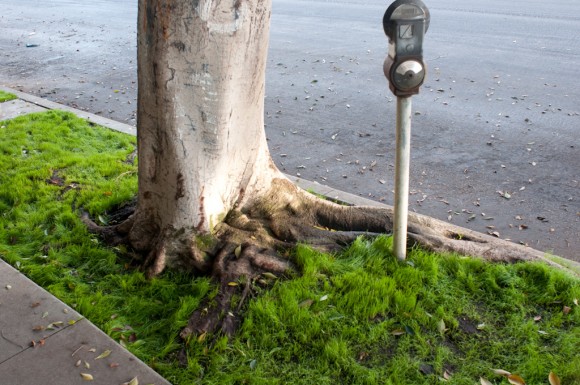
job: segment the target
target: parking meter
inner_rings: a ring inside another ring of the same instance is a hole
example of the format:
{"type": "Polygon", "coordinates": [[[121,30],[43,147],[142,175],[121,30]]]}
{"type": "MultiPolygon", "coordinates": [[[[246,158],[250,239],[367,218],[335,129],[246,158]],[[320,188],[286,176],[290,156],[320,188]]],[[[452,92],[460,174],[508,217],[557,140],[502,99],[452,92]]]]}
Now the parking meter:
{"type": "Polygon", "coordinates": [[[425,65],[423,61],[423,51],[422,46],[424,36],[429,26],[430,16],[428,9],[421,0],[395,0],[388,8],[384,15],[383,22],[383,28],[389,39],[389,52],[384,64],[384,72],[389,82],[390,89],[396,96],[405,97],[417,94],[425,78],[425,65]]]}

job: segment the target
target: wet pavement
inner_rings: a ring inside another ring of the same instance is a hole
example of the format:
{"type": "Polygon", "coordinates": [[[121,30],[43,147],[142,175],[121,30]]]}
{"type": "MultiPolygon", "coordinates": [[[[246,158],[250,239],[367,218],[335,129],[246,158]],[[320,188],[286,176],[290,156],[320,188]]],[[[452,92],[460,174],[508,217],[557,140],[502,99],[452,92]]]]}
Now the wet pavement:
{"type": "MultiPolygon", "coordinates": [[[[410,209],[417,212],[580,261],[580,103],[580,94],[575,79],[580,62],[580,5],[558,0],[549,4],[537,1],[487,2],[442,0],[427,3],[431,11],[431,25],[426,38],[425,54],[429,75],[420,95],[414,97],[410,209]]],[[[380,23],[386,4],[382,1],[304,1],[274,0],[266,102],[266,128],[273,159],[284,172],[391,205],[393,200],[395,100],[390,93],[381,70],[387,44],[380,23]]],[[[135,44],[136,2],[94,1],[89,3],[58,0],[49,2],[0,0],[0,84],[130,124],[135,124],[136,80],[135,44]]]]}

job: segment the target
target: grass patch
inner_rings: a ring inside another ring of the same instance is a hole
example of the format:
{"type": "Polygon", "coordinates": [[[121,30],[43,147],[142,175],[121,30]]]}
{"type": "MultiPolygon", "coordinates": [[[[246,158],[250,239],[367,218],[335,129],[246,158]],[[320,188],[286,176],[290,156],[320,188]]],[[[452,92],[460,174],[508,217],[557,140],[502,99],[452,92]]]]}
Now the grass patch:
{"type": "Polygon", "coordinates": [[[191,338],[185,345],[190,364],[185,368],[179,367],[176,356],[181,347],[177,336],[192,311],[206,298],[215,294],[215,288],[206,278],[194,278],[178,272],[168,272],[156,279],[146,280],[119,251],[102,245],[86,231],[75,211],[82,207],[106,221],[107,211],[133,198],[137,188],[135,166],[125,161],[135,148],[135,138],[97,127],[70,114],[50,111],[5,121],[0,132],[0,256],[75,309],[175,384],[439,384],[445,372],[451,374],[447,384],[475,384],[482,375],[496,384],[508,382],[489,370],[498,367],[520,375],[530,384],[545,384],[550,370],[558,374],[564,384],[580,384],[580,308],[573,302],[580,298],[580,279],[538,263],[509,265],[496,264],[450,255],[437,255],[414,249],[405,263],[398,262],[390,252],[391,238],[381,237],[372,242],[358,240],[340,255],[324,255],[300,245],[293,253],[301,273],[286,280],[277,280],[248,303],[243,325],[235,338],[191,338]]]}
{"type": "Polygon", "coordinates": [[[0,90],[0,103],[12,100],[17,99],[17,96],[13,94],[0,90]]]}

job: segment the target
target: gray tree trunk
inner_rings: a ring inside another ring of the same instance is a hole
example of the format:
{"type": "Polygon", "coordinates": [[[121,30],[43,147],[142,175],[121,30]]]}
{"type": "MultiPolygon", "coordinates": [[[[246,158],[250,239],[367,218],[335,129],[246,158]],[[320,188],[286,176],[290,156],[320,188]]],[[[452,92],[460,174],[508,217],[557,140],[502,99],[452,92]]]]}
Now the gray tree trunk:
{"type": "Polygon", "coordinates": [[[149,249],[154,241],[167,232],[211,232],[231,209],[243,204],[246,198],[267,188],[274,175],[279,175],[270,158],[263,127],[265,76],[271,2],[266,0],[139,0],[138,23],[138,106],[139,192],[135,222],[130,239],[138,249],[149,249]]]}

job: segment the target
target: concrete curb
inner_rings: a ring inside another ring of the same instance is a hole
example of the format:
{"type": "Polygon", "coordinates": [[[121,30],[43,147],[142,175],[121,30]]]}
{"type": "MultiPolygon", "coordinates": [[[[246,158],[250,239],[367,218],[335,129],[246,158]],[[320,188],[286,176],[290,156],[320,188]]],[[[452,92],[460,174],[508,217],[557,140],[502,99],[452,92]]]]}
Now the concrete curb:
{"type": "Polygon", "coordinates": [[[115,121],[90,113],[60,104],[46,100],[36,96],[28,94],[0,85],[0,90],[16,95],[18,98],[30,103],[49,110],[54,109],[70,112],[76,114],[76,115],[93,123],[110,128],[117,131],[133,135],[136,135],[136,127],[115,121]]]}

